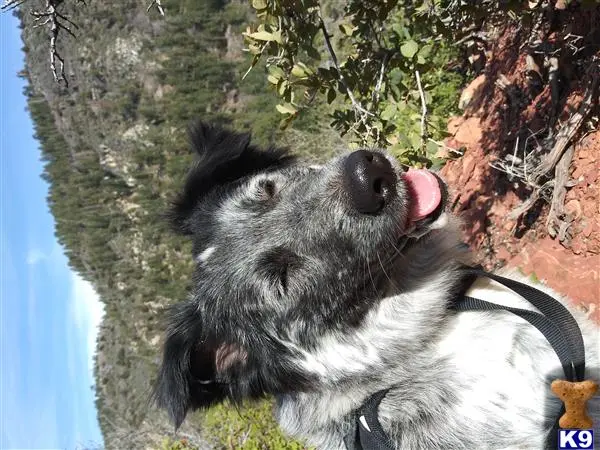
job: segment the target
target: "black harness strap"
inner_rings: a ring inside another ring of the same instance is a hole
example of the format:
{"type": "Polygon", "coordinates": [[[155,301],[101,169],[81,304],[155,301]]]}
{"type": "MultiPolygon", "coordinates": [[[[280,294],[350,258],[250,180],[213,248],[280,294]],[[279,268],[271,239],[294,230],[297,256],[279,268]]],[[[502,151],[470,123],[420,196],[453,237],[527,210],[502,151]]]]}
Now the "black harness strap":
{"type": "Polygon", "coordinates": [[[468,268],[465,272],[469,275],[489,278],[509,288],[521,296],[538,309],[540,313],[508,307],[465,296],[453,305],[455,310],[459,311],[480,310],[504,310],[509,311],[523,318],[536,327],[546,338],[550,343],[560,359],[565,375],[569,381],[583,381],[585,374],[585,351],[583,339],[579,326],[571,314],[565,306],[549,295],[529,285],[486,272],[480,269],[468,268]]]}
{"type": "MultiPolygon", "coordinates": [[[[583,381],[585,377],[585,352],[583,339],[579,326],[566,307],[549,295],[529,285],[486,272],[478,268],[465,268],[463,272],[467,278],[469,287],[477,277],[487,277],[514,291],[535,306],[541,312],[503,306],[465,295],[466,289],[448,306],[453,311],[508,311],[522,318],[538,329],[546,338],[558,356],[568,381],[583,381]]],[[[356,413],[356,419],[352,430],[343,439],[348,450],[393,450],[395,447],[383,429],[377,417],[378,407],[388,391],[384,390],[376,393],[368,399],[356,413]]],[[[546,448],[557,449],[558,421],[565,411],[563,406],[546,441],[546,448]]]]}
{"type": "Polygon", "coordinates": [[[393,450],[395,447],[388,437],[380,423],[377,414],[379,405],[389,390],[383,390],[376,393],[367,400],[358,411],[355,423],[352,431],[345,436],[344,442],[348,450],[393,450]]]}

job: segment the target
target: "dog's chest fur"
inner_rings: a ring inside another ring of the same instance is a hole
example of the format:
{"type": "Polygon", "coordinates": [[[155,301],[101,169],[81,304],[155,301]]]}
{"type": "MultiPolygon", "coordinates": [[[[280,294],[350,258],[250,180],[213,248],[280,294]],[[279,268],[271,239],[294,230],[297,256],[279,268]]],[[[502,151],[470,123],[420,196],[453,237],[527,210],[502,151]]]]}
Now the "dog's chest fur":
{"type": "MultiPolygon", "coordinates": [[[[319,449],[345,449],[342,439],[355,419],[353,412],[374,392],[394,386],[380,405],[379,418],[385,430],[400,449],[494,448],[542,448],[545,440],[544,431],[550,430],[559,413],[561,403],[550,391],[549,385],[555,378],[564,378],[559,360],[541,333],[528,323],[508,312],[468,312],[443,314],[432,306],[430,326],[437,329],[435,333],[424,332],[412,339],[432,340],[426,344],[420,341],[406,347],[401,318],[390,316],[392,308],[380,317],[397,322],[398,336],[388,335],[388,339],[398,339],[400,352],[394,362],[392,355],[383,353],[389,344],[378,346],[376,342],[363,342],[365,348],[381,348],[381,353],[354,362],[364,370],[361,375],[333,381],[330,388],[317,393],[278,397],[278,419],[283,429],[292,435],[305,438],[319,449]]],[[[530,304],[511,291],[490,280],[479,279],[469,288],[468,295],[499,304],[527,309],[534,309],[530,304]]],[[[599,380],[598,367],[599,342],[597,329],[578,311],[572,311],[580,324],[585,341],[588,378],[599,380]]],[[[598,427],[600,420],[600,398],[596,397],[587,407],[598,427]]],[[[384,323],[376,324],[376,316],[368,328],[394,334],[384,323]]],[[[330,342],[333,347],[328,355],[340,354],[345,346],[330,342]]],[[[422,292],[424,307],[436,301],[433,288],[430,299],[422,292]]],[[[350,363],[340,356],[338,371],[343,373],[350,363]]],[[[374,330],[371,336],[363,335],[365,339],[382,339],[374,330]]],[[[555,293],[538,285],[543,290],[556,297],[555,293]]],[[[528,281],[512,273],[510,277],[528,281]]],[[[388,298],[392,305],[398,299],[388,298]]],[[[335,357],[330,362],[335,365],[335,357]]]]}

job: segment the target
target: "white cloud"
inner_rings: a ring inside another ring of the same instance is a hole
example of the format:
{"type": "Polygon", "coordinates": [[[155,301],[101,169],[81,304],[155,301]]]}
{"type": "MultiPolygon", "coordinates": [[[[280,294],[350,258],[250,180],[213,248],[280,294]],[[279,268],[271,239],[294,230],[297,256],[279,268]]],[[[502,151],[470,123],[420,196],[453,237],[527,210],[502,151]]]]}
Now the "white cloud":
{"type": "Polygon", "coordinates": [[[28,265],[35,265],[42,261],[47,259],[48,255],[43,252],[42,250],[35,248],[31,249],[29,249],[26,261],[28,265]]]}
{"type": "Polygon", "coordinates": [[[96,350],[96,342],[101,322],[104,315],[104,307],[98,295],[91,284],[83,279],[77,273],[72,273],[71,284],[71,313],[75,324],[80,334],[85,335],[87,354],[88,368],[91,374],[93,374],[93,360],[96,350]]]}

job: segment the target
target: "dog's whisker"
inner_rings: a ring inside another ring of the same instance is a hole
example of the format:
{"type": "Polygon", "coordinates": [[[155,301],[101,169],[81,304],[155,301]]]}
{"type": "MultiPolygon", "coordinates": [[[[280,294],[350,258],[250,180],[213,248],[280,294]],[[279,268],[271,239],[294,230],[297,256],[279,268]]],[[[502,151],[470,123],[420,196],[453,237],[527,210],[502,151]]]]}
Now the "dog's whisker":
{"type": "Polygon", "coordinates": [[[381,260],[378,251],[377,253],[377,257],[382,271],[394,289],[397,291],[397,287],[395,283],[390,277],[385,270],[384,266],[381,260]]]}

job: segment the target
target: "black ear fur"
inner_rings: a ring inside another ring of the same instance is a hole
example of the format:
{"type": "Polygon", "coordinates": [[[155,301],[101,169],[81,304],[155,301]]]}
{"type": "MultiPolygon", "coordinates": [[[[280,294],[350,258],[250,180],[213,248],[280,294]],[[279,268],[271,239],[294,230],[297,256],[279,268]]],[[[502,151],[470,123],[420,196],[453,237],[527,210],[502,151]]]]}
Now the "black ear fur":
{"type": "Polygon", "coordinates": [[[173,306],[170,311],[170,324],[167,329],[167,335],[163,350],[163,359],[153,393],[153,398],[157,405],[167,411],[173,423],[178,428],[185,418],[188,411],[208,407],[223,400],[226,396],[226,387],[215,380],[215,366],[216,350],[203,339],[201,320],[196,303],[187,302],[173,306]]]}
{"type": "Polygon", "coordinates": [[[250,144],[250,135],[246,133],[236,133],[220,127],[197,121],[190,126],[188,132],[190,143],[197,155],[197,161],[188,175],[187,180],[182,193],[176,198],[168,215],[169,220],[175,231],[184,234],[192,234],[189,220],[199,199],[216,187],[226,185],[244,177],[266,170],[282,167],[292,162],[294,158],[287,154],[286,150],[273,148],[266,151],[260,150],[250,144]]]}

